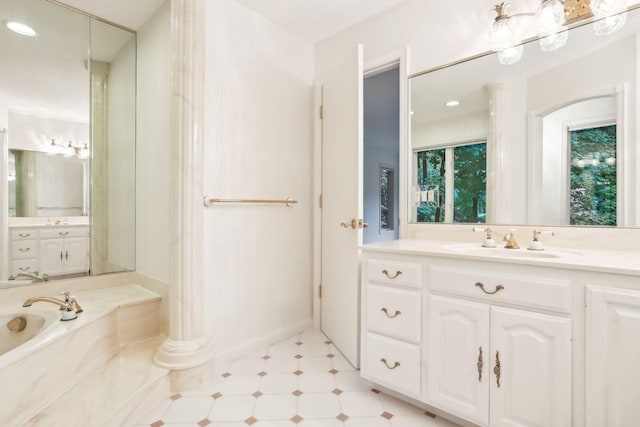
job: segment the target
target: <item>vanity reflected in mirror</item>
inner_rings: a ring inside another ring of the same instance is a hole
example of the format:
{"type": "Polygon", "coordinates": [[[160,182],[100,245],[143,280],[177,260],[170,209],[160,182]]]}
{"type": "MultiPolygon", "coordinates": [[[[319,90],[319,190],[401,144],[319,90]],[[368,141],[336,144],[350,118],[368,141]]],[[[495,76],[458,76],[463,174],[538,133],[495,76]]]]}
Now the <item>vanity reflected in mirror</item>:
{"type": "Polygon", "coordinates": [[[636,134],[638,129],[637,89],[640,76],[638,66],[640,9],[627,12],[627,25],[612,34],[597,35],[592,23],[570,29],[566,46],[551,52],[542,51],[537,40],[525,43],[521,61],[508,65],[501,64],[498,53],[487,54],[410,77],[411,114],[412,182],[410,188],[410,223],[486,223],[561,226],[568,225],[634,227],[640,226],[637,175],[640,160],[636,134]]]}
{"type": "Polygon", "coordinates": [[[135,124],[136,36],[133,31],[107,23],[55,2],[44,0],[5,0],[0,5],[0,53],[4,60],[0,72],[0,138],[2,151],[1,206],[2,241],[0,247],[0,287],[13,286],[17,281],[6,280],[22,273],[45,275],[51,278],[135,270],[135,124]]]}

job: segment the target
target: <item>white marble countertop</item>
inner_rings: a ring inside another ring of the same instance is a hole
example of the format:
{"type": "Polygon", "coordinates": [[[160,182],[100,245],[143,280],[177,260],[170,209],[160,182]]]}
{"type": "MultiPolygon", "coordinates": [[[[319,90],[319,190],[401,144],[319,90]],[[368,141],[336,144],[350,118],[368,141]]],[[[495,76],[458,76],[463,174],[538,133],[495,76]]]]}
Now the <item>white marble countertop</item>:
{"type": "Polygon", "coordinates": [[[402,239],[398,240],[363,245],[362,249],[368,252],[395,253],[464,259],[489,261],[494,262],[587,271],[622,274],[640,276],[640,251],[587,250],[547,246],[544,251],[529,251],[525,248],[517,249],[504,249],[503,244],[498,244],[497,248],[483,248],[480,243],[464,243],[447,241],[416,239],[402,239]]]}
{"type": "Polygon", "coordinates": [[[52,224],[40,223],[38,224],[12,224],[8,227],[11,229],[19,229],[30,228],[28,229],[37,228],[59,228],[82,227],[87,227],[90,225],[86,223],[70,223],[52,224]]]}

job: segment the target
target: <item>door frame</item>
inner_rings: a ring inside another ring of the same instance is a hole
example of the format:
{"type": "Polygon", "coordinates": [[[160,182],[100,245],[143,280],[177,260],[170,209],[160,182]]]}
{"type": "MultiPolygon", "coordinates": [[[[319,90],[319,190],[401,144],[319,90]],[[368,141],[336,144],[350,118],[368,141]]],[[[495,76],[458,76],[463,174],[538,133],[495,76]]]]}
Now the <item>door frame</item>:
{"type": "MultiPolygon", "coordinates": [[[[399,135],[399,155],[400,159],[398,172],[399,184],[399,207],[398,216],[400,220],[399,229],[399,238],[406,238],[407,214],[407,192],[410,155],[409,144],[409,94],[408,89],[409,65],[409,47],[407,46],[364,60],[364,76],[398,65],[399,69],[399,88],[400,92],[399,103],[400,124],[399,135]]],[[[322,281],[322,248],[321,244],[322,230],[322,211],[320,205],[322,190],[322,122],[320,116],[323,80],[319,77],[316,81],[314,89],[312,168],[312,220],[313,252],[312,266],[313,323],[314,329],[320,330],[321,300],[319,292],[322,281]]]]}

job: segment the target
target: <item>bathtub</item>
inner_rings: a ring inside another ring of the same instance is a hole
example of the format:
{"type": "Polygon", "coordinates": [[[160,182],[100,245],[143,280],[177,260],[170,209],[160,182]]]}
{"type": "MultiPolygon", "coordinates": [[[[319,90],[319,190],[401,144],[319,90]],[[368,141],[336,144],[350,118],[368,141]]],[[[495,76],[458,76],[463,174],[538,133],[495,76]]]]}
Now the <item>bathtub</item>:
{"type": "Polygon", "coordinates": [[[40,332],[51,326],[55,322],[59,320],[59,316],[57,312],[52,310],[39,310],[22,310],[0,311],[0,356],[5,354],[25,343],[36,336],[40,332]],[[11,321],[17,319],[14,323],[18,325],[20,330],[12,331],[9,326],[11,321]]]}
{"type": "MultiPolygon", "coordinates": [[[[0,388],[0,427],[15,427],[22,426],[62,395],[84,379],[129,343],[157,334],[160,330],[161,319],[160,296],[138,285],[131,284],[116,287],[74,292],[84,310],[75,320],[62,322],[58,305],[47,303],[38,303],[31,307],[22,308],[23,299],[0,303],[0,382],[6,386],[0,388]],[[17,317],[23,317],[27,322],[23,331],[12,333],[6,324],[17,317]]],[[[43,291],[40,295],[51,296],[54,292],[43,291]]],[[[44,287],[50,284],[38,284],[44,287]]]]}

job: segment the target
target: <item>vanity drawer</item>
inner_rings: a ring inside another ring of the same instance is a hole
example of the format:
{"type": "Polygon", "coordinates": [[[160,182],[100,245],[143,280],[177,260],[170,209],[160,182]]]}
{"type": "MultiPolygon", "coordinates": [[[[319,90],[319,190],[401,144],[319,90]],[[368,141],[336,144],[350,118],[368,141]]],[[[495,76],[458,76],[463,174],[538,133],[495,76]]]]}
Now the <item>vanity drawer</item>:
{"type": "Polygon", "coordinates": [[[11,269],[10,274],[27,273],[33,273],[37,270],[36,259],[32,258],[33,259],[28,259],[16,260],[11,262],[11,269]]]}
{"type": "Polygon", "coordinates": [[[32,240],[37,238],[37,233],[39,232],[35,229],[28,229],[24,228],[26,229],[15,229],[11,230],[11,240],[15,241],[26,240],[32,240]]]}
{"type": "Polygon", "coordinates": [[[11,247],[11,253],[12,259],[22,259],[33,258],[37,256],[36,251],[37,249],[36,240],[23,240],[12,242],[11,247]]]}
{"type": "Polygon", "coordinates": [[[76,237],[86,237],[88,234],[88,227],[82,228],[73,228],[61,227],[63,228],[48,229],[40,231],[40,238],[43,239],[63,238],[76,237]]]}
{"type": "Polygon", "coordinates": [[[398,285],[418,288],[422,288],[421,277],[422,268],[420,264],[400,262],[395,260],[373,259],[369,259],[367,265],[367,276],[369,281],[373,281],[394,284],[398,285]]]}
{"type": "Polygon", "coordinates": [[[510,303],[538,308],[567,314],[571,313],[572,290],[570,281],[545,278],[536,278],[532,276],[525,277],[513,275],[495,275],[490,273],[459,269],[453,269],[442,267],[430,267],[430,289],[437,292],[472,297],[490,302],[510,303]]]}
{"type": "Polygon", "coordinates": [[[367,348],[364,354],[367,378],[380,384],[406,394],[419,396],[421,392],[421,374],[420,349],[418,345],[410,344],[367,332],[367,348]]]}
{"type": "Polygon", "coordinates": [[[416,291],[368,284],[367,289],[366,303],[367,317],[366,322],[368,330],[392,337],[419,343],[421,339],[421,291],[416,291]]]}

